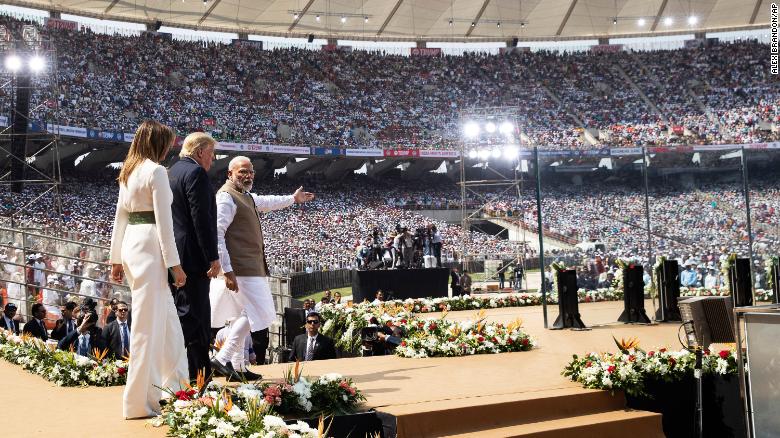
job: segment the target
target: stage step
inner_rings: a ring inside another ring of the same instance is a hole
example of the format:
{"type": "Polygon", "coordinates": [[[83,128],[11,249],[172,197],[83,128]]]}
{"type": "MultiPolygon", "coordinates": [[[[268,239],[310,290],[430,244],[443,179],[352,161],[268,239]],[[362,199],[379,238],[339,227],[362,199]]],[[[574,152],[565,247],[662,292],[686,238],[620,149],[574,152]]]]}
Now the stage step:
{"type": "Polygon", "coordinates": [[[605,391],[587,390],[577,387],[570,386],[540,391],[446,400],[389,407],[381,410],[396,417],[397,437],[437,437],[473,433],[481,436],[485,433],[498,433],[488,436],[499,436],[503,433],[538,433],[544,433],[546,426],[557,432],[576,425],[583,428],[576,433],[589,433],[589,426],[601,436],[602,431],[625,430],[625,422],[641,422],[639,429],[651,431],[647,436],[640,434],[631,438],[663,436],[661,430],[661,417],[657,414],[624,410],[625,400],[622,394],[618,393],[614,395],[605,391]],[[618,426],[609,426],[610,421],[624,425],[618,426]]]}
{"type": "Polygon", "coordinates": [[[454,435],[444,435],[450,438],[532,438],[624,438],[629,436],[633,438],[664,438],[661,423],[661,414],[642,411],[623,410],[606,412],[533,423],[523,424],[465,433],[454,435]]]}

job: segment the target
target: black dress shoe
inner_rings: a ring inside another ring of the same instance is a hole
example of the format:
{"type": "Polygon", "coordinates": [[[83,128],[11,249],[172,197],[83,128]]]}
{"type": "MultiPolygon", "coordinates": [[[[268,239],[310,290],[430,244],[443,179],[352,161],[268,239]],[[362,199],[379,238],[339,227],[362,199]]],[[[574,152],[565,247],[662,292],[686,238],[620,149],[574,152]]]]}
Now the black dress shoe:
{"type": "Polygon", "coordinates": [[[211,362],[211,367],[215,375],[227,377],[232,376],[235,372],[230,362],[224,365],[220,363],[217,359],[211,359],[210,364],[211,362]]]}
{"type": "Polygon", "coordinates": [[[243,377],[243,380],[248,381],[253,381],[260,380],[262,379],[262,375],[255,373],[252,372],[247,369],[248,370],[242,371],[237,371],[236,373],[243,377]]]}

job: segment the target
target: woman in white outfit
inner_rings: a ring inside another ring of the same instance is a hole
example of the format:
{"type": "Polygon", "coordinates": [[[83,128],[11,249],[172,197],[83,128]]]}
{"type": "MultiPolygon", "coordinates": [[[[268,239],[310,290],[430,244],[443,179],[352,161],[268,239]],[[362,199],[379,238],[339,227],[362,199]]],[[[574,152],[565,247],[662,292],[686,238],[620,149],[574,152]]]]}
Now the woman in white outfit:
{"type": "Polygon", "coordinates": [[[154,121],[144,121],[136,132],[118,179],[120,188],[111,243],[112,280],[121,282],[123,274],[127,276],[132,296],[132,315],[133,325],[130,340],[130,361],[123,401],[123,414],[126,419],[151,417],[159,413],[162,388],[178,389],[182,382],[188,382],[188,366],[183,334],[167,279],[167,271],[170,267],[175,286],[182,287],[187,279],[181,267],[174,238],[171,211],[172,193],[170,189],[166,169],[158,163],[164,159],[174,142],[175,135],[171,129],[154,121]]]}

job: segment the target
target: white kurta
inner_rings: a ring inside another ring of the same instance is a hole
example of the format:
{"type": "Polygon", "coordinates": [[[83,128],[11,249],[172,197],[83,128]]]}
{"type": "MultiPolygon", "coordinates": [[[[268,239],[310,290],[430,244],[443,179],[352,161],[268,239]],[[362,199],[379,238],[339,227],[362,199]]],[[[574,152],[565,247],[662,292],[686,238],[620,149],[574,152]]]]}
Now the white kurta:
{"type": "Polygon", "coordinates": [[[133,325],[130,338],[130,361],[123,401],[123,414],[125,418],[147,417],[159,412],[159,401],[162,396],[161,388],[171,388],[178,390],[182,381],[188,381],[188,365],[182,330],[167,280],[167,268],[180,264],[174,238],[171,211],[172,194],[165,168],[147,160],[130,175],[126,186],[120,184],[120,188],[111,245],[111,263],[121,263],[131,289],[133,325]],[[128,212],[155,211],[156,224],[128,225],[128,212]]]}
{"type": "MultiPolygon", "coordinates": [[[[241,314],[245,314],[249,320],[251,332],[255,332],[268,328],[276,319],[276,310],[269,286],[266,278],[257,276],[237,276],[238,294],[225,289],[223,280],[212,280],[210,295],[212,311],[212,327],[223,327],[225,320],[238,318],[241,314]]],[[[237,208],[230,194],[223,192],[219,192],[216,199],[217,203],[217,233],[218,247],[221,265],[224,272],[229,272],[233,271],[226,245],[225,238],[226,231],[233,221],[237,208]]],[[[294,200],[293,196],[260,196],[252,193],[256,208],[260,212],[265,212],[285,208],[293,204],[294,200]]],[[[263,257],[260,253],[256,257],[263,257]]]]}

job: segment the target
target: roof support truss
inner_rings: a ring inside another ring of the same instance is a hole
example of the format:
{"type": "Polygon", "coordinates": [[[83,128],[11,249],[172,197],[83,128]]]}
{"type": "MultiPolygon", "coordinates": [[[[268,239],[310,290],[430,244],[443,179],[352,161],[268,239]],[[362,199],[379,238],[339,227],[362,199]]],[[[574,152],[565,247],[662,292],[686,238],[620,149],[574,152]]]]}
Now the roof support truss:
{"type": "Polygon", "coordinates": [[[572,1],[556,33],[556,36],[560,36],[568,21],[576,5],[578,0],[572,0],[572,1]]]}
{"type": "Polygon", "coordinates": [[[489,3],[490,3],[490,0],[484,0],[483,4],[472,23],[474,24],[474,26],[470,26],[468,30],[464,36],[469,37],[475,28],[489,3]]]}
{"type": "Polygon", "coordinates": [[[381,35],[395,14],[403,2],[403,0],[398,0],[397,2],[377,33],[377,36],[381,35]]]}

